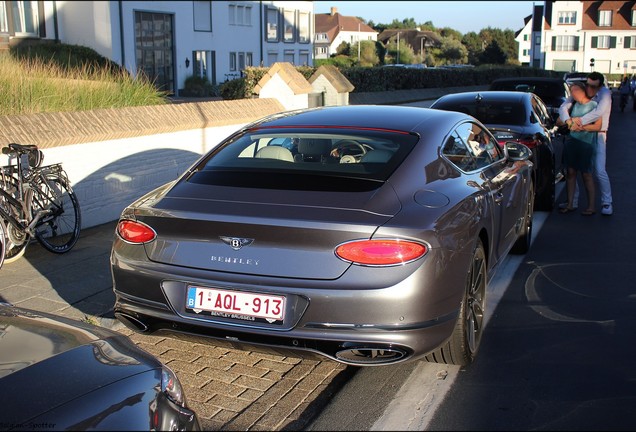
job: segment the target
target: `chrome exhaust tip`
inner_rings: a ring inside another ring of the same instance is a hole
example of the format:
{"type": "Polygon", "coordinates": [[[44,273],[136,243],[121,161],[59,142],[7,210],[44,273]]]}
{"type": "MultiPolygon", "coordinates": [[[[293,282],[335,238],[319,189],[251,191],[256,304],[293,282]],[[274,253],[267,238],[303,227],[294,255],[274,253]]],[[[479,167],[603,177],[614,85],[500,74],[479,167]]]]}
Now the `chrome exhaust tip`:
{"type": "Polygon", "coordinates": [[[144,332],[148,331],[148,326],[140,320],[133,316],[126,313],[116,312],[114,314],[117,319],[121,322],[128,328],[134,331],[139,332],[144,332]]]}
{"type": "Polygon", "coordinates": [[[348,364],[365,366],[374,365],[388,364],[403,360],[407,357],[408,353],[402,349],[391,347],[350,347],[346,349],[338,351],[335,355],[337,359],[348,364]]]}

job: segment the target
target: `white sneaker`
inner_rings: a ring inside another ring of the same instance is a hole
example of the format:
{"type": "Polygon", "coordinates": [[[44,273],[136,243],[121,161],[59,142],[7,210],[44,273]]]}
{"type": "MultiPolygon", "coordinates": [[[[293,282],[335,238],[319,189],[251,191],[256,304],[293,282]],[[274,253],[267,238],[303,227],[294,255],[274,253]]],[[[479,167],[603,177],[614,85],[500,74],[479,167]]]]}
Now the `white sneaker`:
{"type": "MultiPolygon", "coordinates": [[[[568,203],[566,202],[562,202],[564,203],[559,203],[558,207],[561,209],[563,208],[567,208],[568,207],[568,203]]],[[[574,202],[572,207],[575,211],[578,207],[578,203],[574,202]]]]}
{"type": "Polygon", "coordinates": [[[612,204],[603,204],[601,209],[601,213],[604,215],[612,215],[613,213],[613,209],[612,204]]]}

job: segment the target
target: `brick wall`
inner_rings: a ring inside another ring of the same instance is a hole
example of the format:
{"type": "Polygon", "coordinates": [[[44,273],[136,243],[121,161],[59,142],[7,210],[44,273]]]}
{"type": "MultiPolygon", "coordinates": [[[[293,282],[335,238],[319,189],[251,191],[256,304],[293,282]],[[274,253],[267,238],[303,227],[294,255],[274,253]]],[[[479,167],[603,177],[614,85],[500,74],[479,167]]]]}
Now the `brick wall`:
{"type": "MultiPolygon", "coordinates": [[[[158,106],[97,110],[83,112],[43,114],[0,117],[0,147],[12,142],[38,145],[44,152],[44,164],[62,163],[68,174],[79,200],[82,213],[82,227],[86,228],[115,220],[126,206],[144,194],[159,186],[175,179],[201,156],[245,124],[270,114],[285,110],[275,99],[246,99],[248,100],[199,102],[158,106]]],[[[6,156],[0,155],[0,166],[7,163],[6,156]]]]}

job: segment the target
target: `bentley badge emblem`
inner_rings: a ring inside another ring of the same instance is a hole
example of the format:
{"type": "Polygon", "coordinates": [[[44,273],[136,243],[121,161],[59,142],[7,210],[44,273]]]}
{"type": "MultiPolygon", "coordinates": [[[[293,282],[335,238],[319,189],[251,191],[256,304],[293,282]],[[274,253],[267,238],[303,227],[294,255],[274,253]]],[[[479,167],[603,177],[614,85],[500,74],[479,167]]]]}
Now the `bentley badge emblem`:
{"type": "Polygon", "coordinates": [[[247,246],[253,243],[254,239],[244,238],[240,238],[220,236],[219,238],[225,243],[229,245],[233,250],[238,250],[242,248],[243,246],[247,246]]]}

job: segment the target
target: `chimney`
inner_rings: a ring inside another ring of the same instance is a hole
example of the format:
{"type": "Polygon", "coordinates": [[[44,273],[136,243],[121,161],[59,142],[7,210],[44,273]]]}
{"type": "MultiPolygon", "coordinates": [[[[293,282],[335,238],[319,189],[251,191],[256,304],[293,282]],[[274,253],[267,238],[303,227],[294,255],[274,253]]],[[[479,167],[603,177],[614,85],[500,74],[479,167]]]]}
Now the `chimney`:
{"type": "Polygon", "coordinates": [[[331,7],[330,10],[331,8],[331,13],[330,13],[332,16],[338,13],[338,11],[337,7],[331,7]]]}

